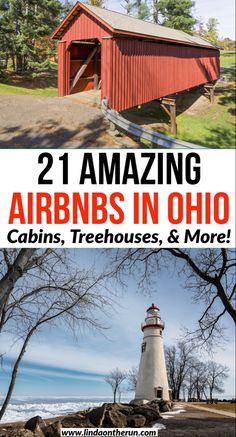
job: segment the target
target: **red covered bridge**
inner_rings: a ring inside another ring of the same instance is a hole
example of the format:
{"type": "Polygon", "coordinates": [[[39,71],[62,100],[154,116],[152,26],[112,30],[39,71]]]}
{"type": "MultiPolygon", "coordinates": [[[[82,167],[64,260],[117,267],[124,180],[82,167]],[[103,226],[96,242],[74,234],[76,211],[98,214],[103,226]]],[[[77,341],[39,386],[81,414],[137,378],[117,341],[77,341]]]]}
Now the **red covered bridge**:
{"type": "Polygon", "coordinates": [[[63,96],[92,89],[101,89],[101,99],[107,96],[110,108],[120,111],[206,83],[216,81],[219,77],[219,50],[209,42],[197,36],[192,36],[183,32],[140,20],[126,15],[78,2],[73,8],[54,33],[53,38],[59,40],[59,51],[58,55],[59,71],[58,84],[59,96],[63,96]]]}

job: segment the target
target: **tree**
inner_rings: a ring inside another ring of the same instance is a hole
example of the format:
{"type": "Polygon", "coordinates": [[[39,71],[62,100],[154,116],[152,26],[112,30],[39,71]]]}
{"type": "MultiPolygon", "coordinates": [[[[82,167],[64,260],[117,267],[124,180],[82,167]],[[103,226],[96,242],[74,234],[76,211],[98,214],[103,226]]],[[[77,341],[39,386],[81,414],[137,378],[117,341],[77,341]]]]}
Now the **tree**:
{"type": "Polygon", "coordinates": [[[163,18],[162,24],[165,26],[180,30],[187,32],[192,32],[193,29],[196,22],[196,20],[193,16],[192,10],[194,6],[194,1],[190,0],[159,0],[158,5],[158,10],[161,14],[163,18]]]}
{"type": "Polygon", "coordinates": [[[166,348],[165,351],[166,365],[168,377],[173,399],[180,400],[180,393],[185,381],[186,377],[193,365],[192,346],[187,345],[187,344],[182,342],[178,342],[177,346],[171,346],[166,348]]]}
{"type": "Polygon", "coordinates": [[[218,20],[216,18],[210,17],[212,18],[209,18],[206,24],[206,28],[207,30],[204,35],[204,38],[216,45],[219,44],[219,34],[217,28],[218,24],[219,24],[218,20]]]}
{"type": "Polygon", "coordinates": [[[159,1],[161,0],[153,0],[153,22],[157,24],[160,24],[161,23],[160,16],[160,12],[159,1]]]}
{"type": "Polygon", "coordinates": [[[134,4],[131,0],[123,0],[123,4],[122,2],[121,5],[124,9],[127,15],[131,15],[135,6],[135,2],[134,4]]]}
{"type": "Polygon", "coordinates": [[[143,0],[137,0],[135,4],[136,10],[136,14],[138,19],[145,20],[149,18],[150,14],[147,2],[146,0],[142,1],[143,0]]]}
{"type": "Polygon", "coordinates": [[[140,280],[138,285],[140,290],[152,287],[153,277],[160,269],[176,269],[179,275],[186,280],[185,285],[186,289],[193,293],[194,303],[200,303],[203,308],[202,315],[199,317],[198,326],[194,332],[186,332],[191,336],[194,341],[201,341],[204,345],[206,342],[209,348],[216,341],[222,340],[221,319],[227,315],[236,323],[236,311],[234,307],[235,292],[236,288],[235,279],[235,269],[236,265],[235,250],[225,249],[200,249],[196,250],[188,249],[176,249],[126,249],[117,251],[113,257],[113,275],[122,283],[126,274],[133,274],[140,280]]]}
{"type": "Polygon", "coordinates": [[[70,11],[73,7],[75,5],[76,1],[64,0],[63,4],[62,5],[62,18],[64,18],[70,11]]]}
{"type": "Polygon", "coordinates": [[[72,329],[75,334],[82,327],[88,326],[97,329],[102,329],[98,319],[99,312],[104,313],[109,300],[106,296],[105,287],[103,281],[103,275],[96,275],[92,270],[78,270],[77,266],[69,259],[65,251],[46,250],[6,249],[0,251],[0,273],[1,277],[0,286],[2,301],[2,306],[0,322],[0,334],[3,335],[6,331],[11,332],[13,344],[18,343],[18,354],[14,361],[7,392],[0,411],[0,421],[4,414],[11,398],[14,388],[19,368],[31,339],[46,323],[54,326],[60,319],[60,325],[72,329]]]}
{"type": "Polygon", "coordinates": [[[87,3],[93,6],[101,7],[105,7],[104,6],[105,1],[103,0],[88,0],[87,3]]]}
{"type": "Polygon", "coordinates": [[[130,391],[134,391],[136,390],[138,374],[138,368],[134,366],[131,370],[130,369],[127,375],[128,385],[128,390],[130,391]]]}
{"type": "Polygon", "coordinates": [[[217,363],[213,361],[203,362],[198,359],[197,350],[194,346],[180,341],[175,345],[170,346],[165,349],[166,364],[169,383],[172,393],[173,399],[179,400],[181,391],[183,392],[187,389],[188,400],[190,401],[194,398],[200,400],[207,397],[209,394],[211,401],[213,391],[220,393],[223,393],[223,383],[227,375],[228,369],[226,366],[217,363]]]}
{"type": "Polygon", "coordinates": [[[214,392],[218,393],[222,393],[224,392],[223,388],[223,384],[224,380],[228,377],[227,372],[228,374],[228,368],[225,366],[217,363],[213,361],[209,361],[207,364],[207,384],[209,391],[209,396],[211,401],[213,398],[213,394],[214,392]]]}
{"type": "Polygon", "coordinates": [[[196,397],[199,401],[200,400],[204,397],[206,398],[207,381],[207,365],[196,358],[194,361],[194,364],[192,368],[192,373],[190,378],[189,379],[189,383],[188,398],[196,397]],[[192,386],[191,388],[191,384],[192,382],[192,386]]]}
{"type": "Polygon", "coordinates": [[[119,392],[121,385],[126,378],[126,373],[117,368],[110,372],[110,373],[105,379],[106,382],[111,386],[113,393],[113,402],[116,403],[116,397],[119,392]]]}
{"type": "MultiPolygon", "coordinates": [[[[42,69],[46,70],[50,69],[50,56],[52,56],[51,45],[46,48],[41,46],[40,40],[45,37],[51,35],[52,31],[59,23],[61,19],[63,8],[60,0],[42,0],[39,2],[35,0],[0,0],[0,39],[3,43],[5,54],[6,64],[8,64],[8,60],[12,59],[14,69],[17,73],[22,74],[26,72],[37,71],[42,69]]],[[[55,48],[55,44],[52,46],[55,48]]]]}
{"type": "Polygon", "coordinates": [[[230,51],[235,51],[236,42],[231,39],[226,37],[227,38],[225,38],[221,41],[221,45],[223,49],[223,50],[230,51]]]}

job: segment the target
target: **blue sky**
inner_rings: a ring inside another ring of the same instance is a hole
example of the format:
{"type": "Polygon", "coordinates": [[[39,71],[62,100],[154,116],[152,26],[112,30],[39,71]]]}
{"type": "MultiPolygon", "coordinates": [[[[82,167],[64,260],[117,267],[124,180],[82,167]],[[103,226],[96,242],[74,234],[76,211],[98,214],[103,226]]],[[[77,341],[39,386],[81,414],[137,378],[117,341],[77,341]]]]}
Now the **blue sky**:
{"type": "MultiPolygon", "coordinates": [[[[127,278],[127,289],[119,292],[119,296],[109,317],[104,317],[102,322],[111,327],[102,334],[89,331],[84,332],[76,339],[67,331],[62,326],[54,328],[45,328],[40,334],[33,338],[32,342],[26,353],[18,378],[14,396],[92,396],[98,397],[111,395],[110,388],[104,381],[105,374],[116,367],[126,370],[139,363],[142,334],[140,326],[145,316],[145,310],[154,301],[160,308],[162,317],[165,321],[164,341],[166,345],[174,344],[179,337],[183,326],[192,327],[200,313],[199,306],[191,302],[191,295],[184,289],[178,275],[164,272],[156,275],[153,284],[155,291],[151,296],[148,289],[145,295],[137,293],[137,285],[135,279],[127,278]]],[[[227,336],[228,340],[223,347],[217,348],[213,358],[214,360],[227,365],[230,369],[230,376],[225,385],[225,395],[233,395],[234,379],[234,338],[233,323],[226,316],[224,322],[227,329],[227,336]]],[[[9,332],[1,338],[1,345],[3,350],[8,350],[8,358],[0,374],[1,395],[6,390],[12,358],[16,355],[17,344],[9,348],[11,341],[11,336],[9,332]]],[[[80,266],[85,266],[94,260],[98,266],[98,252],[94,250],[81,250],[73,254],[80,266]]],[[[99,255],[99,266],[103,265],[103,259],[99,255]]],[[[211,357],[204,355],[201,359],[211,359],[211,357]]]]}

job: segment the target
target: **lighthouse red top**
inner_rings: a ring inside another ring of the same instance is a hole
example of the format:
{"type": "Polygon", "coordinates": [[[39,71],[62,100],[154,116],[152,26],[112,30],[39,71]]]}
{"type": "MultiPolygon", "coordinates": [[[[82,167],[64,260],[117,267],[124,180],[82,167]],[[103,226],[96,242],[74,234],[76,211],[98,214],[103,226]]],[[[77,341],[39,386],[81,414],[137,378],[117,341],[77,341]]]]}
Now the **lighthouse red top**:
{"type": "Polygon", "coordinates": [[[159,311],[159,309],[153,302],[152,304],[147,310],[147,311],[151,310],[155,310],[159,311]]]}

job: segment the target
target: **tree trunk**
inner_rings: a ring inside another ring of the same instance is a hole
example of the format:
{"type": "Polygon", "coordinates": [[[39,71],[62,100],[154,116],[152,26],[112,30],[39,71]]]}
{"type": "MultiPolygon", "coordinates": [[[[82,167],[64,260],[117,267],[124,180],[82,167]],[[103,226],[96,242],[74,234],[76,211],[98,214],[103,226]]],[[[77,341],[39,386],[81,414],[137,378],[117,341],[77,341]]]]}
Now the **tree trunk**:
{"type": "Polygon", "coordinates": [[[23,70],[23,56],[21,54],[17,53],[16,56],[16,73],[21,74],[22,74],[23,70]]]}
{"type": "Polygon", "coordinates": [[[209,389],[210,401],[212,401],[212,399],[213,389],[211,388],[209,389]]]}
{"type": "Polygon", "coordinates": [[[14,287],[16,282],[21,276],[29,261],[36,249],[21,249],[13,265],[9,267],[7,272],[4,276],[0,281],[0,315],[1,315],[10,294],[14,287]]]}
{"type": "Polygon", "coordinates": [[[27,345],[32,335],[35,330],[35,326],[29,332],[24,342],[20,352],[13,368],[11,376],[11,380],[9,386],[8,391],[0,411],[0,422],[6,410],[12,395],[13,390],[15,385],[16,377],[18,372],[19,366],[26,350],[27,345]]]}
{"type": "Polygon", "coordinates": [[[13,52],[11,55],[12,63],[13,71],[16,72],[16,67],[15,56],[13,52]]]}

